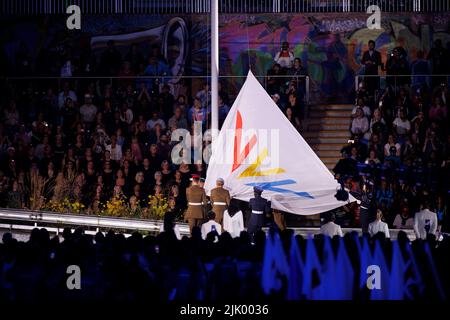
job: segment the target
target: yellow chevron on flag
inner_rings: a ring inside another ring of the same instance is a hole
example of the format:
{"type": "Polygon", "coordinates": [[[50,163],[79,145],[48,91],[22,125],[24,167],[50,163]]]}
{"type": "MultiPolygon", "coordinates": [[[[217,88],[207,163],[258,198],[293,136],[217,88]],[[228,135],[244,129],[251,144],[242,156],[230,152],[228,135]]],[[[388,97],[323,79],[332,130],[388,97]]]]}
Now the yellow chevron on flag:
{"type": "Polygon", "coordinates": [[[286,171],[282,168],[275,168],[266,170],[262,170],[256,171],[267,156],[268,154],[268,149],[264,148],[260,154],[258,156],[255,162],[254,162],[246,168],[243,172],[239,174],[238,178],[250,177],[261,176],[267,176],[275,174],[283,173],[286,171]]]}

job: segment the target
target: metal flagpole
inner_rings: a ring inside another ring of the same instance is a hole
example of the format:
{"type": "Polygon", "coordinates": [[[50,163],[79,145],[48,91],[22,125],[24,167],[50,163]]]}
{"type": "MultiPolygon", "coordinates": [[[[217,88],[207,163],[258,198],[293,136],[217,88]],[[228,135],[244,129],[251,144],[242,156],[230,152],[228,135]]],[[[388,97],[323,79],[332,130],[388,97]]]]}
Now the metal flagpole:
{"type": "Polygon", "coordinates": [[[218,133],[218,112],[219,114],[218,105],[218,86],[219,64],[219,7],[218,0],[211,0],[211,121],[212,141],[214,142],[216,137],[218,133]]]}

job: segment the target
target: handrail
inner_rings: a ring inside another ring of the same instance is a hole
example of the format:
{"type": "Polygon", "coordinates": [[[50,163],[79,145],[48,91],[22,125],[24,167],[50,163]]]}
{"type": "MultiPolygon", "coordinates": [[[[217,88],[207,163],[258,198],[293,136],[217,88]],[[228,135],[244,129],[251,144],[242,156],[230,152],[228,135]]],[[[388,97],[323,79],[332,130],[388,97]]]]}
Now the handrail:
{"type": "Polygon", "coordinates": [[[416,78],[422,78],[445,77],[450,78],[450,74],[413,74],[393,75],[386,75],[388,74],[382,75],[384,74],[378,75],[367,75],[362,74],[358,75],[355,75],[355,90],[358,91],[359,87],[360,78],[381,78],[379,79],[386,78],[395,78],[393,79],[400,78],[406,78],[408,77],[413,79],[416,78]]]}
{"type": "MultiPolygon", "coordinates": [[[[0,208],[0,230],[6,227],[11,230],[31,231],[35,227],[47,228],[56,232],[65,227],[76,227],[81,226],[108,229],[114,228],[129,231],[145,231],[160,232],[163,221],[113,217],[99,216],[93,216],[78,214],[65,214],[42,211],[34,211],[15,209],[8,209],[0,208]],[[51,224],[56,226],[55,230],[45,224],[51,224]],[[34,227],[30,227],[30,222],[34,227]],[[2,222],[4,220],[10,223],[2,222]],[[25,226],[23,223],[29,223],[25,226]]],[[[295,227],[291,228],[295,234],[299,234],[303,236],[320,233],[320,228],[310,227],[295,227]]],[[[410,241],[415,239],[414,229],[389,229],[391,237],[395,239],[398,232],[402,231],[406,232],[410,241]]],[[[188,225],[185,223],[177,223],[181,236],[190,234],[188,225]]],[[[344,233],[353,232],[357,232],[361,235],[361,228],[342,228],[344,233]]],[[[267,232],[268,228],[263,227],[263,231],[267,232]]]]}
{"type": "MultiPolygon", "coordinates": [[[[450,10],[449,0],[397,0],[393,1],[381,0],[302,0],[266,0],[262,1],[248,0],[219,0],[219,9],[221,14],[246,13],[290,13],[295,12],[299,13],[312,12],[324,13],[331,12],[366,12],[368,5],[378,5],[383,12],[441,12],[450,10]]],[[[166,0],[162,1],[144,0],[104,0],[100,1],[90,0],[75,0],[69,3],[81,6],[85,14],[97,15],[106,14],[110,15],[119,14],[209,14],[211,7],[210,0],[166,0]]],[[[68,4],[66,0],[3,0],[3,4],[0,8],[0,14],[28,16],[42,14],[49,15],[53,14],[65,15],[68,4]]]]}
{"type": "MultiPolygon", "coordinates": [[[[58,80],[58,90],[61,90],[61,81],[92,80],[109,80],[111,84],[113,80],[123,81],[124,80],[159,80],[165,83],[174,80],[172,83],[176,83],[182,79],[207,79],[211,78],[211,75],[185,75],[176,77],[164,75],[160,76],[150,76],[145,75],[141,76],[75,76],[71,77],[51,76],[2,76],[1,79],[7,83],[10,81],[19,80],[58,80]]],[[[305,78],[305,102],[309,104],[310,94],[310,77],[307,75],[255,75],[256,78],[265,80],[263,84],[266,89],[267,85],[267,79],[272,78],[289,79],[296,78],[294,79],[305,78]]],[[[219,79],[245,79],[247,75],[218,75],[219,79]]]]}

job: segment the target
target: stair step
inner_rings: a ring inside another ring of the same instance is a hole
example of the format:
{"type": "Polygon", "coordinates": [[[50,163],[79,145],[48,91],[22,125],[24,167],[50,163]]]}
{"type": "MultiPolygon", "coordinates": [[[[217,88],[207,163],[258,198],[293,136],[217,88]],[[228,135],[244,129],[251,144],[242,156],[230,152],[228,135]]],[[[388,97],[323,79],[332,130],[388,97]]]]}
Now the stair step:
{"type": "Polygon", "coordinates": [[[331,144],[341,144],[342,146],[346,145],[348,141],[348,137],[313,137],[315,138],[310,138],[306,139],[309,144],[320,144],[324,143],[331,144]]]}
{"type": "Polygon", "coordinates": [[[312,144],[311,147],[313,150],[318,151],[322,150],[325,151],[335,151],[340,152],[340,150],[345,146],[339,143],[323,143],[321,144],[312,144]]]}
{"type": "Polygon", "coordinates": [[[340,124],[349,126],[351,123],[351,118],[350,116],[346,118],[338,117],[334,117],[314,118],[308,118],[307,120],[307,124],[310,125],[332,124],[340,124]]]}
{"type": "Polygon", "coordinates": [[[350,126],[350,125],[346,123],[342,124],[336,123],[328,123],[323,124],[312,124],[308,125],[308,131],[326,131],[335,130],[348,131],[350,126]]]}
{"type": "Polygon", "coordinates": [[[333,158],[341,156],[339,150],[315,150],[316,154],[320,157],[318,158],[324,159],[332,157],[333,158]]]}
{"type": "Polygon", "coordinates": [[[349,131],[345,130],[346,131],[338,130],[323,130],[319,131],[311,131],[303,133],[304,138],[313,137],[311,138],[317,137],[322,138],[320,137],[328,138],[332,138],[343,137],[348,139],[351,135],[350,135],[349,131]]]}
{"type": "Polygon", "coordinates": [[[310,111],[317,110],[339,110],[352,111],[354,107],[354,105],[350,104],[332,104],[328,105],[324,104],[326,105],[314,105],[309,107],[310,111]]]}
{"type": "Polygon", "coordinates": [[[330,158],[325,158],[321,159],[324,164],[328,165],[328,164],[332,165],[336,165],[336,164],[340,159],[340,157],[328,157],[330,158]]]}
{"type": "Polygon", "coordinates": [[[322,118],[331,117],[346,118],[350,118],[351,116],[351,112],[346,110],[341,110],[323,111],[319,110],[315,111],[316,110],[310,110],[309,115],[310,118],[322,118]]]}

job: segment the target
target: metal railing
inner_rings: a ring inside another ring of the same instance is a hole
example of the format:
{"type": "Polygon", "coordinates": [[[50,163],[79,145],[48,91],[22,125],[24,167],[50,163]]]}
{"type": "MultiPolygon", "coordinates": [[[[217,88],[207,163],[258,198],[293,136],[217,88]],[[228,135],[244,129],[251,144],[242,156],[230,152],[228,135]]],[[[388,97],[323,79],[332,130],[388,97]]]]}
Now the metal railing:
{"type": "Polygon", "coordinates": [[[355,75],[355,90],[358,91],[360,86],[360,83],[366,79],[378,78],[380,83],[379,82],[379,87],[382,89],[386,88],[389,84],[396,91],[398,88],[407,84],[411,86],[419,86],[425,84],[430,88],[434,80],[438,79],[442,79],[442,83],[443,82],[447,84],[450,83],[450,74],[410,74],[406,75],[355,75]]]}
{"type": "MultiPolygon", "coordinates": [[[[159,233],[163,224],[162,220],[147,220],[100,216],[93,216],[77,214],[66,214],[41,211],[33,211],[13,209],[0,209],[0,230],[6,230],[10,232],[20,231],[28,233],[34,228],[47,228],[49,232],[53,232],[57,234],[61,233],[65,227],[74,228],[79,227],[94,228],[96,232],[111,229],[116,229],[131,233],[135,231],[143,231],[159,233]]],[[[291,228],[295,233],[304,236],[319,234],[321,228],[307,227],[295,227],[291,228]]],[[[404,231],[410,240],[415,240],[414,230],[410,229],[404,229],[400,230],[390,229],[391,238],[396,239],[399,231],[404,231]]],[[[176,222],[181,236],[190,234],[188,224],[176,222]]],[[[343,233],[356,232],[361,235],[361,228],[342,228],[343,233]]],[[[267,232],[269,228],[263,228],[263,231],[267,232]]],[[[85,232],[93,234],[93,230],[85,232]]]]}
{"type": "MultiPolygon", "coordinates": [[[[85,77],[81,76],[69,77],[43,77],[39,76],[25,77],[4,77],[3,80],[7,89],[12,85],[21,89],[31,88],[35,94],[44,94],[47,89],[51,87],[59,93],[62,89],[65,82],[73,83],[78,87],[81,81],[85,83],[94,82],[97,90],[103,90],[102,86],[109,84],[116,88],[127,83],[133,82],[135,91],[134,93],[138,93],[141,82],[151,86],[156,85],[168,84],[175,90],[174,88],[181,85],[185,82],[188,82],[188,87],[192,88],[195,80],[199,86],[203,81],[209,83],[210,75],[202,76],[184,76],[137,76],[127,77],[111,76],[85,77]]],[[[288,82],[296,79],[297,87],[304,82],[304,102],[308,104],[310,96],[310,80],[309,76],[303,75],[278,75],[268,76],[254,75],[266,89],[268,78],[277,78],[284,79],[288,82]],[[298,81],[303,78],[305,81],[298,81]]],[[[241,75],[222,75],[218,77],[223,89],[227,91],[231,97],[234,97],[239,91],[247,76],[241,75]]],[[[195,96],[193,91],[191,96],[195,96]]]]}
{"type": "MultiPolygon", "coordinates": [[[[54,14],[65,15],[68,5],[79,5],[83,14],[100,14],[104,15],[119,14],[197,14],[209,13],[211,8],[211,0],[81,0],[1,0],[0,15],[19,15],[26,16],[31,15],[54,14]]],[[[450,2],[445,0],[319,0],[219,0],[219,9],[221,13],[239,14],[244,13],[284,13],[365,12],[370,5],[378,5],[383,12],[439,12],[450,11],[450,2]]]]}

